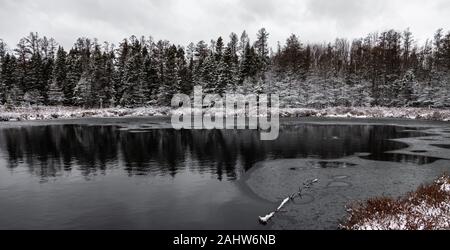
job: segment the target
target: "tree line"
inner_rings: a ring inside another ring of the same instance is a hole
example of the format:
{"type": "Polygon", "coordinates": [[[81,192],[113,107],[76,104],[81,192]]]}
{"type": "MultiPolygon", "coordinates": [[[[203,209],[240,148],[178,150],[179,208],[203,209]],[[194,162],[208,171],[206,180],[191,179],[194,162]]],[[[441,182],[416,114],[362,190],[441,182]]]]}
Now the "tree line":
{"type": "Polygon", "coordinates": [[[227,92],[248,93],[279,93],[282,106],[309,107],[344,106],[388,106],[403,107],[407,106],[450,107],[450,32],[445,33],[442,29],[437,30],[433,38],[420,45],[415,40],[409,29],[404,31],[388,30],[350,41],[346,39],[338,39],[329,43],[302,43],[297,35],[291,35],[284,44],[278,43],[276,50],[268,46],[269,33],[263,28],[258,31],[255,41],[251,41],[245,30],[240,36],[232,32],[227,39],[220,37],[207,42],[191,43],[185,47],[162,40],[157,41],[150,37],[131,37],[123,40],[116,46],[107,42],[99,43],[97,39],[79,38],[68,52],[53,39],[33,33],[21,39],[14,48],[10,48],[0,39],[0,105],[59,105],[89,107],[107,107],[120,106],[133,107],[151,105],[169,105],[174,93],[191,93],[193,85],[202,85],[205,92],[222,94],[227,92]]]}

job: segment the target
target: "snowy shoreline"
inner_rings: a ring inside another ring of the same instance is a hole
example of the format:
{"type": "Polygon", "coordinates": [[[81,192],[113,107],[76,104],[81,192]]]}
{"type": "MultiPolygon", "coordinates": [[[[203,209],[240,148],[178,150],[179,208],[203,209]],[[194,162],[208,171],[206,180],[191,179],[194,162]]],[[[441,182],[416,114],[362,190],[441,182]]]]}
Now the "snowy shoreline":
{"type": "MultiPolygon", "coordinates": [[[[93,117],[100,118],[131,117],[139,117],[168,116],[175,112],[180,112],[170,107],[159,107],[119,108],[88,109],[73,107],[49,106],[36,106],[8,108],[4,106],[0,106],[0,121],[20,121],[43,120],[68,119],[85,118],[93,117]]],[[[323,109],[301,108],[280,108],[279,113],[280,117],[316,117],[339,118],[395,118],[425,120],[440,121],[450,121],[450,110],[445,109],[423,108],[398,108],[376,107],[332,107],[323,109]]],[[[210,109],[205,111],[205,114],[223,114],[221,110],[216,110],[210,109]]],[[[234,114],[241,116],[244,114],[243,110],[236,110],[234,114]]],[[[195,111],[197,113],[202,111],[195,111]]]]}
{"type": "Polygon", "coordinates": [[[343,229],[352,230],[448,230],[450,227],[450,178],[447,174],[435,180],[432,184],[420,186],[417,190],[408,194],[404,197],[396,199],[385,197],[374,198],[364,202],[357,203],[349,207],[347,220],[344,224],[339,226],[343,229]]]}

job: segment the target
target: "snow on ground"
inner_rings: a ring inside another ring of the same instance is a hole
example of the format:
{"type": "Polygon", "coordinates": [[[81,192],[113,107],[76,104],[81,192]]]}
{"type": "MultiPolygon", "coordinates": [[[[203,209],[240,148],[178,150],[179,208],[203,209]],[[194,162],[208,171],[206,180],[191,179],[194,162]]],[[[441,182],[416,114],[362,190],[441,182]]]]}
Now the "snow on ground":
{"type": "Polygon", "coordinates": [[[448,230],[450,227],[450,203],[442,203],[437,205],[430,205],[424,202],[424,203],[409,208],[417,217],[408,216],[407,214],[401,213],[384,217],[369,219],[360,224],[355,225],[350,229],[355,230],[410,230],[409,224],[414,224],[415,226],[414,230],[422,230],[429,229],[426,225],[432,224],[432,230],[448,230]]]}
{"type": "Polygon", "coordinates": [[[153,107],[131,108],[115,108],[93,109],[87,109],[71,107],[38,106],[23,107],[7,108],[3,106],[0,106],[0,121],[16,121],[39,120],[64,119],[68,119],[92,117],[98,117],[102,118],[113,117],[135,117],[158,116],[162,116],[169,115],[171,109],[166,107],[153,107]]]}
{"type": "MultiPolygon", "coordinates": [[[[39,106],[20,107],[8,108],[4,106],[0,106],[0,121],[14,121],[37,120],[62,119],[67,119],[91,117],[134,117],[157,116],[164,116],[172,114],[174,112],[180,112],[180,110],[175,110],[169,107],[114,108],[94,109],[87,109],[71,107],[39,106]]],[[[416,108],[397,108],[375,107],[333,107],[331,108],[318,109],[302,108],[282,108],[278,110],[280,117],[334,117],[363,118],[399,118],[428,120],[445,121],[450,121],[450,110],[440,109],[416,108]]],[[[202,110],[207,115],[224,115],[223,110],[214,109],[202,110]]],[[[247,113],[243,110],[236,110],[233,114],[241,116],[247,113]]],[[[197,114],[203,112],[200,110],[195,110],[197,114]]],[[[256,110],[249,111],[255,114],[256,110]]]]}
{"type": "Polygon", "coordinates": [[[400,200],[391,200],[383,198],[373,200],[349,210],[349,223],[340,226],[345,229],[356,230],[446,230],[450,229],[450,178],[447,176],[443,176],[429,186],[423,186],[415,192],[409,194],[407,198],[400,200]]]}
{"type": "Polygon", "coordinates": [[[300,108],[280,109],[280,116],[299,117],[309,116],[322,117],[338,117],[361,118],[395,118],[418,119],[429,120],[450,121],[450,110],[421,108],[397,108],[375,107],[333,107],[331,108],[319,109],[308,109],[300,108]]]}

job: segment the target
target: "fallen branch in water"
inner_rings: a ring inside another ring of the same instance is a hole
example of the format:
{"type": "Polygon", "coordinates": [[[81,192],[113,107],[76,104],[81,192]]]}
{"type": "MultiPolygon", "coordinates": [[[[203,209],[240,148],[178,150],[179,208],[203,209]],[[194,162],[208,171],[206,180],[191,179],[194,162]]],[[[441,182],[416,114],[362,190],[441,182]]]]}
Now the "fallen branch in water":
{"type": "Polygon", "coordinates": [[[264,225],[268,223],[275,215],[276,213],[280,212],[283,207],[290,201],[294,200],[297,196],[300,198],[304,197],[303,196],[302,192],[307,189],[311,188],[313,184],[318,182],[318,178],[313,180],[309,180],[304,183],[303,184],[299,189],[299,190],[283,200],[276,210],[264,216],[259,216],[259,222],[264,225]]]}

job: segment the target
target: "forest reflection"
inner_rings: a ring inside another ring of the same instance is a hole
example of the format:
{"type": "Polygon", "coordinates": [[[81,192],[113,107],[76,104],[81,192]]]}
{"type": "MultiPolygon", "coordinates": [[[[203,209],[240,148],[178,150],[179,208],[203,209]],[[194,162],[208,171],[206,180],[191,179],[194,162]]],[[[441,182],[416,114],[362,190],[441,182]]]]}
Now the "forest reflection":
{"type": "MultiPolygon", "coordinates": [[[[392,126],[354,125],[324,125],[302,124],[303,125],[282,126],[279,139],[272,141],[260,141],[258,131],[244,130],[187,130],[159,129],[129,130],[115,126],[58,125],[9,128],[0,130],[0,153],[7,161],[7,166],[11,170],[23,165],[34,175],[44,178],[58,176],[64,173],[71,173],[75,168],[83,176],[106,174],[107,170],[113,168],[122,169],[128,175],[155,175],[175,177],[180,171],[192,171],[211,174],[218,179],[234,180],[244,171],[248,170],[258,161],[280,158],[303,158],[334,159],[362,152],[371,153],[375,160],[384,160],[383,152],[406,147],[401,143],[387,140],[393,138],[417,136],[422,134],[414,131],[404,132],[405,128],[392,126]]],[[[420,157],[409,160],[422,164],[429,161],[420,157]]],[[[394,162],[399,157],[391,157],[394,162]]]]}

